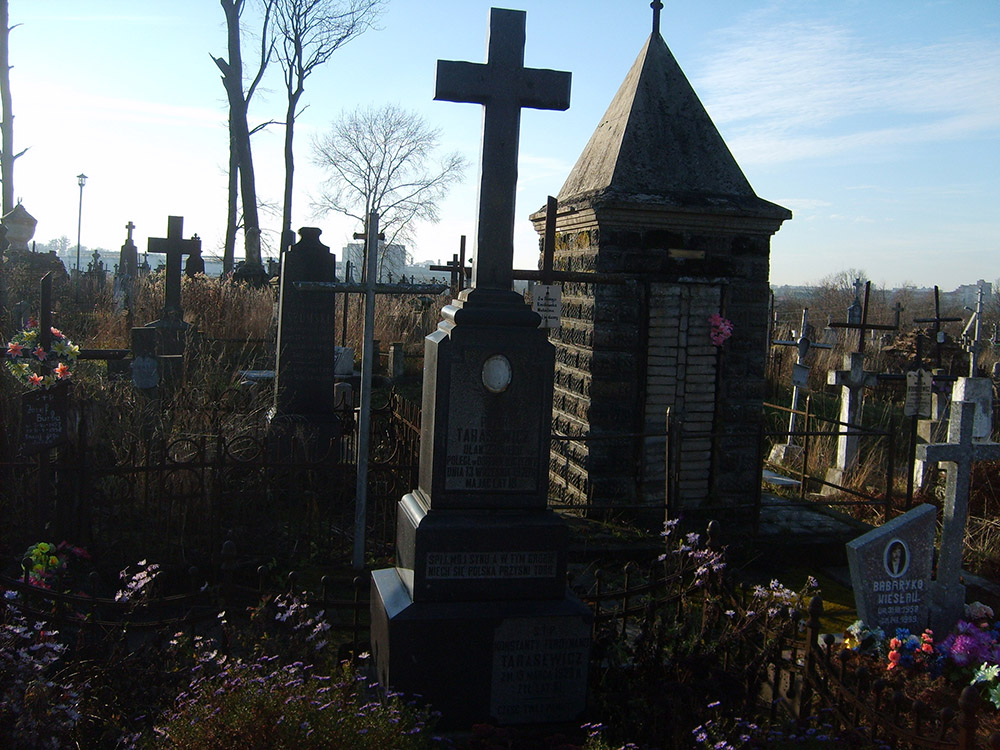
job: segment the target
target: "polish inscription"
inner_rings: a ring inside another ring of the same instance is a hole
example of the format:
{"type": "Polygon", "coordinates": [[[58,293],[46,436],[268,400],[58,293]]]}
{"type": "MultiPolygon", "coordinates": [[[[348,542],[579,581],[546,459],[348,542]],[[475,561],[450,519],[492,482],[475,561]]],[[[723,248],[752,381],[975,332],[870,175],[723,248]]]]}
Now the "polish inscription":
{"type": "Polygon", "coordinates": [[[536,489],[538,466],[537,445],[529,430],[516,428],[500,428],[464,427],[452,427],[445,464],[447,490],[500,490],[531,491],[536,489]]]}
{"type": "Polygon", "coordinates": [[[446,552],[428,553],[427,558],[426,578],[430,580],[459,579],[519,578],[523,579],[550,578],[556,576],[557,564],[557,553],[553,551],[512,551],[508,552],[446,552]]]}
{"type": "Polygon", "coordinates": [[[572,720],[584,709],[590,644],[590,626],[580,618],[537,617],[505,619],[495,630],[493,648],[493,669],[491,691],[491,715],[502,723],[550,722],[572,720]]]}

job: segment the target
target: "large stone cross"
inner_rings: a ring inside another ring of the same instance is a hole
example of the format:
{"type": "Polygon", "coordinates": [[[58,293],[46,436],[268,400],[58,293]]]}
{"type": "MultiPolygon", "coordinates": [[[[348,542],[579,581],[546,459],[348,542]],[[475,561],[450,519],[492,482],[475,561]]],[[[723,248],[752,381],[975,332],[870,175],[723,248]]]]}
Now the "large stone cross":
{"type": "Polygon", "coordinates": [[[183,239],[183,217],[169,215],[167,238],[148,238],[148,252],[166,254],[166,264],[165,300],[163,311],[164,318],[182,319],[181,290],[182,256],[195,252],[200,253],[201,243],[200,239],[195,238],[187,240],[183,239]]]}
{"type": "Polygon", "coordinates": [[[520,113],[522,107],[563,111],[569,107],[571,73],[542,69],[524,68],[525,12],[493,8],[491,12],[486,64],[439,60],[437,66],[435,100],[476,103],[484,105],[477,231],[472,287],[509,292],[513,282],[513,241],[520,113]]]}
{"type": "Polygon", "coordinates": [[[828,477],[828,481],[839,483],[838,479],[844,479],[843,475],[856,469],[858,458],[858,435],[852,433],[860,423],[863,403],[863,389],[873,387],[877,384],[877,374],[864,370],[864,355],[859,352],[844,354],[844,369],[828,372],[828,384],[841,387],[840,411],[839,420],[841,433],[838,437],[836,466],[833,471],[842,475],[834,479],[828,477]]]}
{"type": "Polygon", "coordinates": [[[929,462],[944,462],[948,464],[943,522],[934,597],[939,613],[932,625],[936,631],[943,627],[948,628],[961,616],[965,598],[965,589],[960,580],[962,560],[968,514],[972,467],[975,462],[1000,459],[1000,443],[974,442],[973,437],[976,403],[969,401],[952,402],[947,443],[917,445],[917,458],[929,462]]]}

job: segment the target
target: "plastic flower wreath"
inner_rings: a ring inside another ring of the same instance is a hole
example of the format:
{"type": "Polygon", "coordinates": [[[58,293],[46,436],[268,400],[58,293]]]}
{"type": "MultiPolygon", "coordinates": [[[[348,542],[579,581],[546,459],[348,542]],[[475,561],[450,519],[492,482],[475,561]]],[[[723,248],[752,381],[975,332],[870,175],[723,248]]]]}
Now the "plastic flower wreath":
{"type": "Polygon", "coordinates": [[[54,327],[50,327],[51,337],[49,348],[45,349],[40,344],[39,322],[31,317],[26,328],[17,334],[7,343],[4,361],[7,368],[16,378],[29,387],[46,389],[50,388],[60,381],[67,380],[72,376],[70,366],[79,356],[79,347],[71,342],[60,330],[54,327]]]}
{"type": "Polygon", "coordinates": [[[66,568],[71,559],[79,559],[90,560],[90,555],[86,550],[63,541],[58,546],[48,542],[40,542],[28,548],[24,555],[25,563],[28,567],[28,581],[33,585],[44,588],[52,588],[55,581],[66,568]]]}
{"type": "Polygon", "coordinates": [[[713,313],[708,319],[711,328],[710,337],[712,344],[719,347],[732,335],[734,328],[732,322],[717,313],[713,313]]]}

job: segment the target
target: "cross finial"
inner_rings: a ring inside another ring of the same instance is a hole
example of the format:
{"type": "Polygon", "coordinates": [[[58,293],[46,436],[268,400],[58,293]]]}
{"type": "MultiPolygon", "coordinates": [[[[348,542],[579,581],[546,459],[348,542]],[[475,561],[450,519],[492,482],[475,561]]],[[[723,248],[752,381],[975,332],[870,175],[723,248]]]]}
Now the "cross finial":
{"type": "Polygon", "coordinates": [[[653,34],[660,34],[660,20],[661,12],[664,6],[662,0],[654,0],[650,4],[650,6],[653,10],[653,34]]]}
{"type": "Polygon", "coordinates": [[[130,220],[127,224],[125,228],[127,229],[127,241],[131,242],[133,239],[132,234],[135,227],[134,223],[130,220]]]}

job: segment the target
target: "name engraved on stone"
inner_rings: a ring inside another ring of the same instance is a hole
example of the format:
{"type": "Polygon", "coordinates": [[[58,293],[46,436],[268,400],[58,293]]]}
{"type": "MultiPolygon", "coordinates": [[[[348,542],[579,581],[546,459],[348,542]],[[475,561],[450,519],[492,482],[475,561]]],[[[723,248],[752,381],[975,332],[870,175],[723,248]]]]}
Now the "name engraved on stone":
{"type": "Polygon", "coordinates": [[[531,491],[536,487],[538,468],[538,459],[535,440],[528,429],[512,428],[487,429],[464,427],[454,427],[449,441],[445,464],[445,487],[450,490],[498,490],[531,491]]]}
{"type": "Polygon", "coordinates": [[[491,715],[502,723],[518,723],[572,719],[583,707],[590,646],[589,629],[581,618],[513,618],[503,621],[494,632],[491,715]]]}
{"type": "Polygon", "coordinates": [[[48,391],[37,391],[22,395],[21,450],[24,455],[29,455],[57,445],[66,439],[68,406],[65,388],[61,387],[48,391]]]}
{"type": "Polygon", "coordinates": [[[426,576],[427,580],[511,578],[526,579],[555,577],[557,568],[557,553],[553,551],[513,551],[509,552],[450,552],[428,553],[426,560],[426,576]]]}

